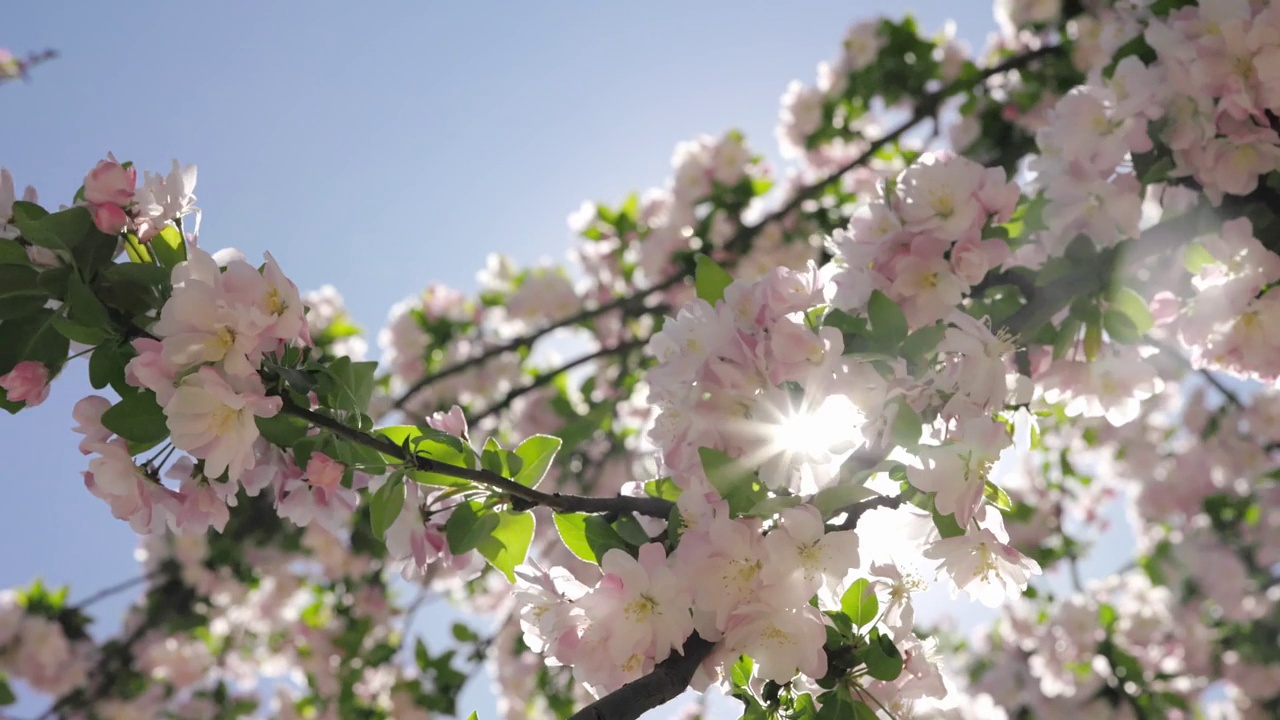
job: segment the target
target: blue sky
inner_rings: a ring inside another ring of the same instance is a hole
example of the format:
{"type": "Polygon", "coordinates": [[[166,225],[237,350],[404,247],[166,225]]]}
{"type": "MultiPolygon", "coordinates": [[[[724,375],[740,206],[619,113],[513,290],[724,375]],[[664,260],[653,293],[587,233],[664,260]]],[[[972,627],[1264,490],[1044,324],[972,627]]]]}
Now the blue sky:
{"type": "MultiPolygon", "coordinates": [[[[109,151],[146,169],[166,171],[172,158],[198,165],[202,244],[211,249],[233,245],[253,258],[268,249],[303,289],[337,284],[360,322],[375,333],[392,303],[434,281],[470,290],[488,251],[506,252],[522,263],[562,258],[572,242],[564,218],[586,198],[611,202],[666,180],[672,148],[679,140],[739,127],[756,149],[776,157],[773,134],[779,98],[791,78],[812,82],[816,63],[835,56],[845,28],[858,17],[912,11],[929,32],[955,16],[961,37],[980,50],[993,23],[987,2],[809,2],[483,3],[172,3],[155,1],[129,3],[21,3],[7,8],[0,44],[19,52],[55,47],[62,57],[37,69],[30,84],[0,87],[0,160],[22,185],[35,184],[46,206],[67,202],[87,170],[109,151]]],[[[72,599],[135,574],[134,533],[85,490],[78,476],[85,466],[71,431],[70,406],[89,391],[82,365],[72,365],[43,406],[14,418],[0,417],[4,503],[0,503],[0,587],[25,584],[35,577],[73,585],[72,599]]],[[[128,597],[101,606],[109,629],[128,597]]],[[[474,687],[469,695],[484,717],[490,702],[474,687]]]]}

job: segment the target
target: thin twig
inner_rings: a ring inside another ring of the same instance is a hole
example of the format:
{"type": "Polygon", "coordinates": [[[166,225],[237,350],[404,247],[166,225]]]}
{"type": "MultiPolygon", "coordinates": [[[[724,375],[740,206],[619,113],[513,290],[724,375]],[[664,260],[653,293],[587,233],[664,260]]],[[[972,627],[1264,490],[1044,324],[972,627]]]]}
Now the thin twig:
{"type": "Polygon", "coordinates": [[[135,587],[146,583],[161,573],[158,569],[151,573],[145,574],[128,579],[102,589],[75,604],[73,608],[77,610],[82,610],[102,600],[135,587]]]}
{"type": "Polygon", "coordinates": [[[630,340],[608,348],[603,348],[593,353],[577,358],[562,365],[557,368],[540,374],[528,383],[510,391],[503,398],[487,408],[472,419],[470,424],[475,424],[506,409],[518,398],[553,381],[560,374],[583,364],[612,355],[625,353],[643,346],[645,340],[630,340]]]}
{"type": "MultiPolygon", "coordinates": [[[[724,246],[740,254],[764,228],[795,211],[804,203],[846,174],[867,162],[884,147],[898,139],[925,120],[933,117],[943,100],[963,90],[974,88],[994,76],[1018,69],[1038,59],[1060,53],[1062,46],[1045,46],[1017,56],[982,71],[975,78],[955,82],[922,98],[912,117],[889,133],[871,142],[862,153],[822,179],[800,190],[784,204],[766,215],[756,223],[744,228],[724,246]]],[[[485,351],[475,357],[464,360],[418,380],[395,401],[393,408],[402,411],[415,394],[428,386],[497,356],[531,344],[554,330],[580,323],[606,313],[642,302],[654,294],[668,289],[685,280],[689,273],[684,271],[673,274],[657,284],[593,308],[587,309],[485,351]]]]}

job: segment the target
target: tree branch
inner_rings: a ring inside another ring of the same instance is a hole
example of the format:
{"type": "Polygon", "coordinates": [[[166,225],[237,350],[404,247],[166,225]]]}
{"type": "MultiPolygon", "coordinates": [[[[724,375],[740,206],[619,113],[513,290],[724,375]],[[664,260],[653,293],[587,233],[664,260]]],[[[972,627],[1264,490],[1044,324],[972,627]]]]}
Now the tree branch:
{"type": "Polygon", "coordinates": [[[72,606],[75,610],[83,610],[89,606],[109,597],[120,593],[147,582],[163,573],[158,569],[150,573],[137,576],[120,582],[102,589],[82,600],[72,606]]]}
{"type": "Polygon", "coordinates": [[[506,409],[518,398],[540,387],[547,385],[562,373],[589,362],[616,354],[621,354],[642,347],[646,340],[633,339],[609,348],[603,348],[593,353],[574,359],[555,369],[539,374],[527,384],[509,391],[503,398],[487,408],[472,419],[470,423],[475,424],[506,409]]]}
{"type": "Polygon", "coordinates": [[[473,469],[434,460],[419,454],[410,454],[398,444],[353,428],[331,417],[300,406],[287,397],[282,397],[282,411],[357,444],[373,449],[402,462],[411,463],[416,470],[454,477],[495,489],[530,506],[544,506],[559,512],[603,513],[607,512],[636,513],[664,519],[669,517],[673,504],[660,498],[620,496],[610,498],[573,496],[557,493],[545,493],[523,485],[496,473],[482,469],[473,469]]]}
{"type": "Polygon", "coordinates": [[[907,493],[897,495],[881,495],[873,498],[869,498],[850,505],[840,510],[846,514],[845,520],[835,527],[841,530],[853,530],[862,516],[869,511],[882,508],[895,509],[901,506],[907,499],[907,493]]]}
{"type": "Polygon", "coordinates": [[[652,672],[606,695],[572,715],[568,720],[634,720],[648,710],[670,701],[685,691],[700,664],[710,655],[715,645],[694,633],[684,644],[681,654],[672,656],[657,665],[652,672]]]}
{"type": "MultiPolygon", "coordinates": [[[[974,78],[954,82],[920,99],[913,116],[889,133],[871,142],[862,153],[822,179],[801,189],[785,203],[766,215],[753,225],[745,227],[725,244],[726,248],[742,253],[765,227],[794,211],[844,175],[869,161],[879,150],[898,139],[921,122],[934,117],[943,100],[961,91],[974,88],[994,76],[1022,68],[1036,60],[1061,53],[1062,46],[1045,46],[1014,57],[982,71],[974,78]]],[[[656,284],[591,309],[587,309],[485,351],[475,357],[462,361],[419,379],[396,400],[392,407],[402,411],[415,394],[437,382],[499,355],[529,345],[555,330],[577,324],[609,312],[641,303],[653,294],[666,290],[680,283],[688,276],[689,272],[677,272],[656,284]]]]}

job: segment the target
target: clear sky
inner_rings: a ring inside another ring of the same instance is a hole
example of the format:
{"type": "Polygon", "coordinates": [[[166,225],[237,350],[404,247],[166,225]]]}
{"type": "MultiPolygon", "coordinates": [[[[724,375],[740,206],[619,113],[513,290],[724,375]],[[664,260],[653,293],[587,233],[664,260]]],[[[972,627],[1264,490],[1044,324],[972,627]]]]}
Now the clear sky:
{"type": "MultiPolygon", "coordinates": [[[[926,31],[940,30],[947,16],[959,21],[959,35],[980,50],[993,26],[989,2],[820,1],[787,3],[655,0],[642,3],[251,2],[179,3],[153,1],[127,3],[17,3],[7,7],[0,45],[19,53],[53,47],[62,57],[35,70],[31,83],[0,87],[0,160],[22,185],[35,184],[46,206],[67,202],[90,166],[109,151],[146,169],[166,171],[172,158],[198,165],[202,244],[211,249],[233,245],[253,258],[268,249],[303,289],[335,283],[372,339],[392,303],[434,281],[470,290],[488,251],[506,252],[522,263],[563,258],[571,240],[564,218],[586,198],[611,202],[665,180],[674,144],[700,134],[742,128],[754,148],[776,157],[773,135],[779,96],[793,77],[812,83],[817,62],[835,57],[845,28],[859,17],[912,11],[926,31]]],[[[27,583],[36,576],[73,585],[73,599],[135,574],[135,534],[84,489],[69,409],[89,389],[82,366],[72,365],[43,406],[14,418],[1,417],[0,587],[27,583]]],[[[463,705],[485,717],[493,702],[474,686],[463,705]]],[[[109,631],[128,597],[101,606],[109,631]]]]}

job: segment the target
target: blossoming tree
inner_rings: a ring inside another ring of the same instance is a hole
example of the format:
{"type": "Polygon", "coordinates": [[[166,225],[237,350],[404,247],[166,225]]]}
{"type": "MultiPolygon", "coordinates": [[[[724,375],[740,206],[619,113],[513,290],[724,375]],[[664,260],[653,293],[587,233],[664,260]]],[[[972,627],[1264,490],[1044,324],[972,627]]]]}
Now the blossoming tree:
{"type": "Polygon", "coordinates": [[[101,392],[75,405],[86,489],[142,536],[145,591],[111,641],[92,641],[87,606],[40,584],[0,594],[0,704],[16,682],[52,698],[44,718],[421,718],[462,713],[456,693],[473,669],[490,672],[504,717],[633,718],[685,692],[717,686],[741,702],[746,718],[1272,718],[1280,716],[1280,394],[1280,255],[1280,5],[1251,0],[998,3],[1001,31],[981,58],[971,58],[947,35],[926,37],[910,19],[860,21],[811,87],[797,82],[785,92],[777,136],[789,168],[770,171],[736,131],[679,145],[667,185],[611,204],[587,203],[569,219],[580,239],[570,267],[519,267],[493,256],[477,298],[434,285],[392,308],[376,364],[333,287],[302,294],[273,256],[258,262],[199,238],[192,165],[151,174],[108,156],[89,171],[69,207],[53,212],[0,173],[0,404],[14,414],[41,402],[59,373],[84,371],[101,392]],[[933,581],[1003,612],[978,642],[918,624],[912,597],[933,581]],[[495,617],[492,635],[459,624],[447,648],[406,640],[420,587],[495,617]],[[1098,536],[1108,504],[1122,504],[1137,534],[1133,561],[1114,577],[1081,580],[1074,563],[1098,536]],[[548,365],[531,352],[561,327],[588,332],[595,346],[564,364],[548,365]],[[1059,564],[1074,571],[1073,592],[1036,591],[1031,578],[1059,564]]]}

